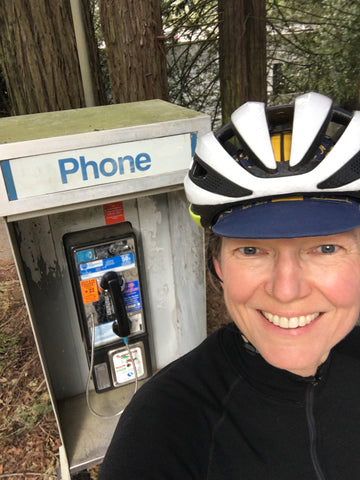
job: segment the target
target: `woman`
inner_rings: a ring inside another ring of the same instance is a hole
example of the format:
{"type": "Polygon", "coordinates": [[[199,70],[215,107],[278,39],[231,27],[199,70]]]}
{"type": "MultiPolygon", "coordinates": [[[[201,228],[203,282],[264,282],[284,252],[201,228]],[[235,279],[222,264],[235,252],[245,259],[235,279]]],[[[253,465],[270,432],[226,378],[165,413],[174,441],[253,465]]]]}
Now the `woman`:
{"type": "Polygon", "coordinates": [[[211,229],[209,248],[209,267],[222,286],[225,302],[233,323],[218,330],[193,351],[162,370],[138,392],[121,418],[103,465],[100,478],[143,479],[277,479],[360,479],[360,406],[360,333],[355,325],[360,311],[360,209],[358,201],[360,186],[360,111],[352,115],[333,107],[330,98],[311,92],[296,99],[295,105],[266,109],[262,103],[249,102],[233,113],[231,121],[216,134],[209,133],[200,139],[191,169],[184,183],[192,216],[201,226],[211,229]]]}

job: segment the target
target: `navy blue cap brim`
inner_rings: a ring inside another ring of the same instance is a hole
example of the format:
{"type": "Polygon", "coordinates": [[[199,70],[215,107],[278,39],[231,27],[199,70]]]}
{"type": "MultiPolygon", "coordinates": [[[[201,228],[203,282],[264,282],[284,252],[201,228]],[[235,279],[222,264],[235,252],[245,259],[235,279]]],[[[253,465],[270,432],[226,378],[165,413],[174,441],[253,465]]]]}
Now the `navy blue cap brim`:
{"type": "Polygon", "coordinates": [[[257,238],[261,239],[272,238],[290,238],[316,236],[324,236],[348,231],[360,226],[360,206],[357,201],[346,198],[335,198],[301,197],[297,199],[277,199],[245,205],[235,207],[221,214],[212,228],[213,232],[221,236],[233,238],[257,238]]]}

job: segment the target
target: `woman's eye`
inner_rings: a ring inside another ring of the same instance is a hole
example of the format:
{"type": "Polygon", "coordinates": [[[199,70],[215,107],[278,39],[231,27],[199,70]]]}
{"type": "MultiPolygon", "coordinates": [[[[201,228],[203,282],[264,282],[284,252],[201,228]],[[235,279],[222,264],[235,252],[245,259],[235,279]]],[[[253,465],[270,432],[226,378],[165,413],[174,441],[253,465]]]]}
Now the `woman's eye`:
{"type": "Polygon", "coordinates": [[[331,254],[338,250],[339,247],[335,245],[330,244],[328,245],[322,245],[316,248],[318,249],[316,249],[319,253],[326,254],[331,254]]]}
{"type": "Polygon", "coordinates": [[[254,255],[258,253],[258,248],[254,247],[242,247],[238,250],[245,255],[254,255]]]}

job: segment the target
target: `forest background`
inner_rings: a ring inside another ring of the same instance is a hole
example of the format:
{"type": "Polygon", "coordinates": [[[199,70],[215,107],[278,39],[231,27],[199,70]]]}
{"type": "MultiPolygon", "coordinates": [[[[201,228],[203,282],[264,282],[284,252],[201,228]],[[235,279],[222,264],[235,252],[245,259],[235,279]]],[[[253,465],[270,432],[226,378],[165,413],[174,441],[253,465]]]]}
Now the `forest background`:
{"type": "MultiPolygon", "coordinates": [[[[66,0],[45,2],[41,0],[3,0],[0,4],[0,117],[160,98],[210,115],[214,129],[227,121],[232,111],[246,100],[264,101],[271,105],[290,101],[298,94],[312,90],[331,96],[336,104],[351,110],[360,108],[360,3],[352,0],[320,0],[316,2],[292,0],[66,0]]],[[[0,478],[56,478],[59,438],[15,269],[4,234],[0,232],[0,478]]],[[[207,307],[208,329],[209,333],[227,318],[220,296],[208,283],[207,307]]],[[[89,473],[96,479],[96,468],[89,473]]]]}

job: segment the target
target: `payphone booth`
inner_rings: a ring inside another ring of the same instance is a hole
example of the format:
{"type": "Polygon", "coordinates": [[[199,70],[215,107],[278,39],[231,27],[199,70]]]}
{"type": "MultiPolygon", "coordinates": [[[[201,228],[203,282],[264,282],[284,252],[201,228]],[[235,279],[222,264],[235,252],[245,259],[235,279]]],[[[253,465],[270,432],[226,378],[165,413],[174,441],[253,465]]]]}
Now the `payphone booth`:
{"type": "Polygon", "coordinates": [[[101,462],[121,413],[137,388],[157,371],[201,342],[206,335],[205,281],[202,232],[190,219],[182,184],[194,152],[197,136],[210,130],[209,116],[158,100],[30,115],[0,119],[0,215],[4,218],[59,430],[62,445],[60,449],[60,478],[66,478],[101,462]]]}

